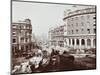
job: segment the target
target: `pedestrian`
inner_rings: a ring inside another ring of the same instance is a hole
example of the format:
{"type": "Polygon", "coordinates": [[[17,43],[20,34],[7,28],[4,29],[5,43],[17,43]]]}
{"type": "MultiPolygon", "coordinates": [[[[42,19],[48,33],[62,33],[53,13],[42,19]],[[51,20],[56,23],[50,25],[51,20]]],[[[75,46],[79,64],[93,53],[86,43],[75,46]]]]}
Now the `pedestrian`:
{"type": "Polygon", "coordinates": [[[21,67],[21,65],[15,65],[13,71],[12,69],[12,74],[17,73],[18,73],[21,67]]]}
{"type": "Polygon", "coordinates": [[[25,62],[21,63],[21,67],[22,65],[20,72],[23,73],[28,73],[26,72],[27,66],[28,64],[29,66],[29,62],[27,61],[23,61],[25,62]]]}
{"type": "Polygon", "coordinates": [[[24,72],[28,73],[31,73],[32,72],[31,67],[31,65],[27,65],[26,67],[26,71],[24,72]]]}

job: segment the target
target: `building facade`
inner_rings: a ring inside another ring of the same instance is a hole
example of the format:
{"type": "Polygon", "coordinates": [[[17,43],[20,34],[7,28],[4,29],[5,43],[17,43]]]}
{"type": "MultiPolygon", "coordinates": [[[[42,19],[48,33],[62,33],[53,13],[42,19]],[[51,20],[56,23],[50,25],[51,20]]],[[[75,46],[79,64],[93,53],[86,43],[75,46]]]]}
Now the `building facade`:
{"type": "Polygon", "coordinates": [[[49,30],[49,45],[52,46],[58,46],[56,45],[63,47],[64,47],[64,29],[65,25],[64,25],[57,27],[53,29],[49,30]]]}
{"type": "Polygon", "coordinates": [[[95,48],[96,46],[96,10],[95,6],[91,7],[93,6],[86,8],[78,10],[67,12],[67,13],[64,17],[64,19],[63,19],[66,26],[66,33],[64,37],[67,43],[66,44],[66,45],[75,49],[86,49],[95,48]]]}
{"type": "Polygon", "coordinates": [[[31,20],[29,19],[25,19],[24,21],[14,22],[12,24],[12,36],[11,34],[12,38],[12,51],[13,55],[17,55],[21,53],[21,55],[22,55],[31,51],[32,47],[31,49],[32,43],[31,41],[32,37],[32,29],[31,20]]]}

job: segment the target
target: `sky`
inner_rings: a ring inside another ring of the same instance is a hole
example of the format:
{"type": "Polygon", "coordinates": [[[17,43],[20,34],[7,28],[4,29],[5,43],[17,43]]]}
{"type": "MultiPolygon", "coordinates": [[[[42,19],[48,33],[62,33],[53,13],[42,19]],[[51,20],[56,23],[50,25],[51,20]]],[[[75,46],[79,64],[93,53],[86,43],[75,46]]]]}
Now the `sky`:
{"type": "Polygon", "coordinates": [[[32,26],[32,33],[36,34],[35,35],[35,36],[39,36],[48,37],[48,34],[49,28],[54,28],[56,27],[64,24],[63,17],[64,19],[64,11],[70,9],[73,11],[73,10],[85,8],[88,6],[81,6],[73,7],[73,5],[68,5],[52,4],[41,3],[27,2],[21,2],[13,1],[12,4],[12,22],[15,22],[21,20],[23,21],[24,19],[29,18],[31,20],[32,26]]]}

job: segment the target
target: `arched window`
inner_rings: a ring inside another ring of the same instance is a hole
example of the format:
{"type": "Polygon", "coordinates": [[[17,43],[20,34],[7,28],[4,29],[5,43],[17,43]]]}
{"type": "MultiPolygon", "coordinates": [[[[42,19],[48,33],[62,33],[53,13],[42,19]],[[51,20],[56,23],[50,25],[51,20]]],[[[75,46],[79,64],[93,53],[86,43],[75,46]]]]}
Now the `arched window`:
{"type": "Polygon", "coordinates": [[[89,39],[87,39],[87,46],[91,46],[91,40],[89,39]]]}
{"type": "Polygon", "coordinates": [[[85,45],[85,40],[83,38],[81,41],[82,46],[83,45],[85,45]]]}
{"type": "Polygon", "coordinates": [[[79,45],[79,39],[76,40],[77,45],[79,45]]]}
{"type": "Polygon", "coordinates": [[[93,46],[96,46],[96,39],[94,39],[93,42],[93,46]]]}
{"type": "Polygon", "coordinates": [[[74,46],[74,39],[72,39],[72,43],[74,46]]]}
{"type": "Polygon", "coordinates": [[[71,44],[71,40],[69,38],[69,46],[71,44]]]}

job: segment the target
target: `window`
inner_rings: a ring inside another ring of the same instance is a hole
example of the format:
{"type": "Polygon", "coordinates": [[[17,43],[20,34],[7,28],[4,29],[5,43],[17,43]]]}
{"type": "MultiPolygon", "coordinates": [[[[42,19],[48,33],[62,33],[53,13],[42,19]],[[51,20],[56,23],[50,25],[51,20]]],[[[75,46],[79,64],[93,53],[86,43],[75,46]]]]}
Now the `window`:
{"type": "Polygon", "coordinates": [[[90,34],[90,29],[87,29],[88,34],[90,34]]]}
{"type": "Polygon", "coordinates": [[[82,33],[84,30],[85,29],[81,29],[82,33]]]}
{"type": "Polygon", "coordinates": [[[94,16],[93,19],[96,19],[96,16],[94,16]]]}
{"type": "Polygon", "coordinates": [[[74,33],[72,29],[72,35],[74,33]]]}
{"type": "Polygon", "coordinates": [[[91,46],[91,40],[89,39],[87,39],[87,45],[90,46],[91,46]]]}
{"type": "Polygon", "coordinates": [[[22,36],[21,41],[22,42],[24,42],[24,38],[22,36]]]}
{"type": "Polygon", "coordinates": [[[85,45],[85,40],[83,38],[81,41],[82,46],[83,45],[85,45]]]}
{"type": "Polygon", "coordinates": [[[96,24],[92,24],[95,26],[96,26],[96,24]]]}
{"type": "Polygon", "coordinates": [[[15,25],[11,26],[14,28],[17,28],[17,26],[15,25]]]}
{"type": "Polygon", "coordinates": [[[78,17],[76,17],[76,20],[78,20],[78,17]]]}
{"type": "Polygon", "coordinates": [[[13,39],[13,43],[16,43],[16,39],[13,39]]]}
{"type": "Polygon", "coordinates": [[[12,35],[16,35],[16,33],[17,32],[13,31],[12,35]]]}
{"type": "Polygon", "coordinates": [[[84,18],[84,16],[81,16],[82,21],[84,18]]]}
{"type": "MultiPolygon", "coordinates": [[[[26,38],[25,41],[28,42],[28,38],[26,38]]],[[[53,36],[52,39],[54,38],[53,36]]]]}
{"type": "Polygon", "coordinates": [[[25,32],[25,36],[27,36],[27,32],[25,32]]]}
{"type": "Polygon", "coordinates": [[[11,34],[14,36],[17,34],[15,33],[11,34]]]}
{"type": "Polygon", "coordinates": [[[73,17],[72,20],[73,22],[73,17]]]}
{"type": "Polygon", "coordinates": [[[74,39],[72,39],[72,43],[74,46],[74,39]]]}
{"type": "Polygon", "coordinates": [[[94,27],[94,34],[96,34],[96,29],[94,27]]]}
{"type": "Polygon", "coordinates": [[[78,46],[79,44],[79,40],[77,38],[76,42],[78,46]]]}
{"type": "Polygon", "coordinates": [[[78,29],[76,29],[76,33],[78,33],[78,29]]]}
{"type": "Polygon", "coordinates": [[[29,29],[29,27],[30,26],[26,25],[26,28],[29,29]]]}
{"type": "Polygon", "coordinates": [[[28,51],[28,46],[26,46],[26,50],[28,51]]]}
{"type": "Polygon", "coordinates": [[[67,20],[70,21],[70,19],[67,20]]]}
{"type": "Polygon", "coordinates": [[[16,46],[12,46],[12,49],[14,53],[17,51],[17,47],[16,46]]]}
{"type": "Polygon", "coordinates": [[[69,46],[71,44],[71,40],[69,38],[69,46]]]}
{"type": "Polygon", "coordinates": [[[23,36],[21,39],[22,40],[24,40],[23,36]]]}

